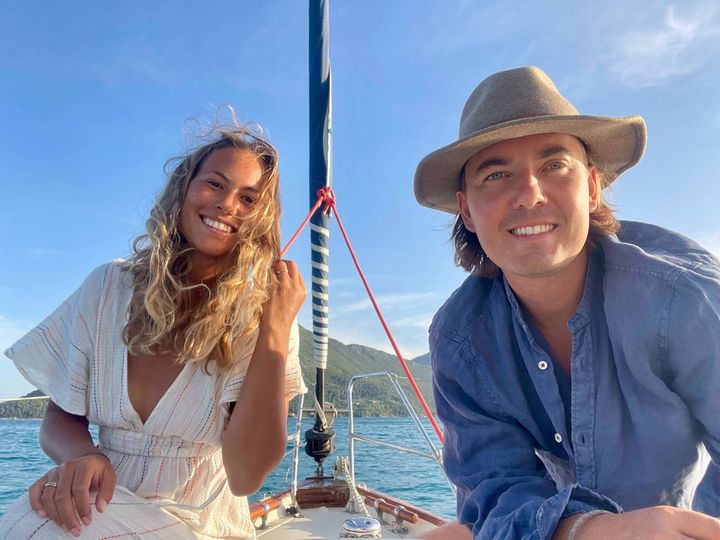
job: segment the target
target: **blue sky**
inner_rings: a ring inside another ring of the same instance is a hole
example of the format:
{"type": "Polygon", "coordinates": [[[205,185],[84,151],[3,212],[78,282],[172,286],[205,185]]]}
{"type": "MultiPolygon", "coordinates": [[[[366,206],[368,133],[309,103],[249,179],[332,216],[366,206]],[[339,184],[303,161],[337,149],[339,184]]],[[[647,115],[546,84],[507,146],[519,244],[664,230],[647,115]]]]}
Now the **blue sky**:
{"type": "MultiPolygon", "coordinates": [[[[427,351],[427,327],[435,311],[464,277],[453,265],[448,237],[449,216],[417,206],[411,193],[415,165],[425,154],[454,140],[463,103],[477,83],[492,72],[528,64],[542,67],[582,113],[613,116],[641,114],[648,123],[648,149],[642,163],[622,176],[609,194],[621,218],[654,222],[682,232],[720,253],[718,212],[720,157],[720,9],[715,1],[666,2],[629,0],[625,2],[405,0],[332,1],[330,47],[334,84],[333,181],[341,217],[404,354],[411,358],[427,351]]],[[[0,177],[4,206],[0,216],[0,351],[10,345],[67,297],[94,266],[129,253],[130,240],[143,232],[145,217],[163,180],[163,162],[192,143],[198,123],[209,123],[220,106],[231,103],[242,118],[262,123],[281,154],[284,239],[288,239],[307,211],[307,3],[275,0],[201,3],[184,1],[102,3],[86,1],[69,3],[5,0],[0,21],[0,177]]],[[[334,225],[331,248],[331,335],[336,339],[390,350],[334,225]]],[[[0,398],[18,395],[31,389],[6,358],[0,362],[0,398]]],[[[309,283],[308,233],[290,251],[309,283]]],[[[302,309],[301,324],[310,325],[309,310],[302,309]]]]}

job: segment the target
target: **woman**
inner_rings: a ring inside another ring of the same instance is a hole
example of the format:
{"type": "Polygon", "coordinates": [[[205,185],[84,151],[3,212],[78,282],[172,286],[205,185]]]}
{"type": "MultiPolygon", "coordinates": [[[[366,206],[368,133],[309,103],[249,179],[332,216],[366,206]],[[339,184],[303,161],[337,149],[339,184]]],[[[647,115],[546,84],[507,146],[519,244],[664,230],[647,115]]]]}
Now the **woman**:
{"type": "Polygon", "coordinates": [[[306,295],[301,276],[293,262],[279,260],[279,215],[277,154],[274,148],[247,128],[217,131],[214,140],[179,159],[147,222],[148,234],[135,240],[133,256],[127,261],[114,261],[93,271],[83,284],[60,308],[6,352],[25,377],[51,397],[39,436],[42,448],[58,465],[36,481],[0,522],[0,538],[79,536],[94,538],[129,536],[161,538],[255,537],[245,496],[257,490],[281,458],[286,446],[287,402],[292,396],[305,391],[298,362],[298,333],[295,317],[306,295]],[[87,423],[99,424],[99,446],[94,446],[87,423]]]}

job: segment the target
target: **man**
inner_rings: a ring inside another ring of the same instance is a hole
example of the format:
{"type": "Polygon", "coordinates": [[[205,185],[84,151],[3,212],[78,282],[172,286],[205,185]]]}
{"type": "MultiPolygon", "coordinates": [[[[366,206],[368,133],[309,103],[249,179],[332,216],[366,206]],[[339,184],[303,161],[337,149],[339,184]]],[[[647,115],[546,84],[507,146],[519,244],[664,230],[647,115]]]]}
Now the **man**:
{"type": "MultiPolygon", "coordinates": [[[[426,156],[418,165],[414,190],[420,204],[459,215],[453,230],[456,262],[472,274],[436,314],[429,333],[437,408],[446,430],[444,453],[446,471],[458,489],[458,521],[472,530],[473,538],[580,540],[638,538],[720,539],[720,497],[720,263],[693,241],[653,225],[617,221],[603,199],[603,189],[640,160],[645,146],[645,125],[641,117],[613,118],[580,115],[539,68],[522,68],[494,74],[482,82],[469,97],[461,118],[459,140],[426,156]]],[[[455,526],[449,537],[469,537],[468,530],[455,526]]]]}

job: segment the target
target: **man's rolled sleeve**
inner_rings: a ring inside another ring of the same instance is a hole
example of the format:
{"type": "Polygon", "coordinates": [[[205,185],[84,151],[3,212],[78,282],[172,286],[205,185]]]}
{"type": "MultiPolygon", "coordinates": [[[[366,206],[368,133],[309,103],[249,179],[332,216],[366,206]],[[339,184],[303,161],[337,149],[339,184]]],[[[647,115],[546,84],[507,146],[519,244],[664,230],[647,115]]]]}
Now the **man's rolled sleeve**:
{"type": "Polygon", "coordinates": [[[435,399],[438,413],[445,427],[444,464],[447,474],[458,490],[457,509],[458,522],[471,526],[474,539],[550,539],[560,519],[565,516],[598,508],[613,511],[621,511],[615,503],[589,489],[573,484],[559,491],[535,452],[536,445],[532,436],[517,420],[506,415],[494,401],[492,390],[469,357],[469,348],[464,341],[459,343],[432,329],[430,339],[435,399]]]}
{"type": "Polygon", "coordinates": [[[720,284],[716,278],[685,271],[678,279],[675,285],[670,305],[666,331],[667,343],[667,364],[670,371],[670,385],[687,406],[703,430],[702,439],[712,461],[707,468],[703,479],[697,489],[693,509],[712,515],[720,517],[720,284]]]}

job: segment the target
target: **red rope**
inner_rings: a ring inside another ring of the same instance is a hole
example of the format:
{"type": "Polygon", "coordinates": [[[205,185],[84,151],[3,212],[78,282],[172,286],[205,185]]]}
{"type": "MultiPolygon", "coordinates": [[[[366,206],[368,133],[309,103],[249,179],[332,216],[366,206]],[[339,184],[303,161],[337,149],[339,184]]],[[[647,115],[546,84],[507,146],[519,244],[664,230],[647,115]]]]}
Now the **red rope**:
{"type": "Polygon", "coordinates": [[[359,263],[355,253],[345,230],[338,212],[333,197],[329,204],[335,212],[336,218],[344,239],[354,263],[380,321],[384,329],[413,390],[417,397],[428,419],[432,425],[440,442],[444,444],[444,438],[442,432],[431,411],[406,363],[377,303],[359,263]]]}
{"type": "Polygon", "coordinates": [[[323,202],[327,203],[324,211],[327,211],[331,204],[326,201],[331,200],[334,207],[334,195],[330,187],[318,189],[317,193],[318,197],[314,205],[303,222],[283,249],[280,254],[280,259],[282,259],[291,246],[296,240],[308,223],[314,214],[323,202]]]}
{"type": "Polygon", "coordinates": [[[435,432],[440,442],[444,444],[444,436],[406,363],[377,303],[359,263],[341,220],[337,209],[334,194],[330,186],[317,190],[318,199],[301,225],[282,251],[281,259],[294,242],[322,203],[325,203],[324,213],[334,209],[341,232],[357,270],[380,321],[408,380],[435,432]]]}

